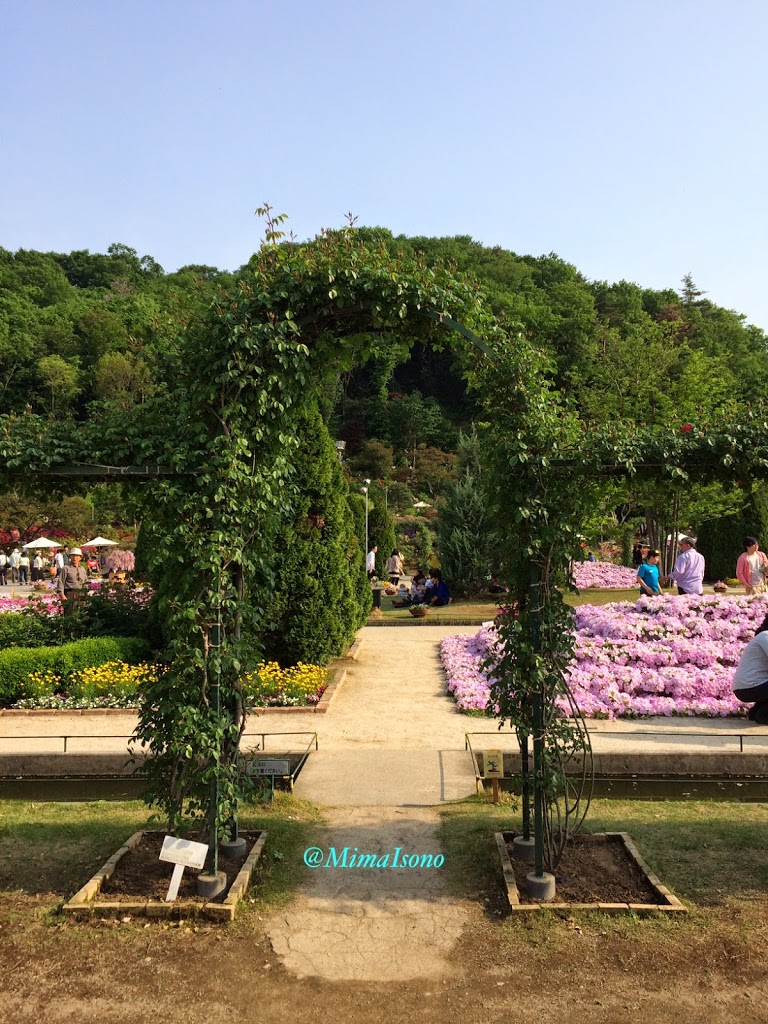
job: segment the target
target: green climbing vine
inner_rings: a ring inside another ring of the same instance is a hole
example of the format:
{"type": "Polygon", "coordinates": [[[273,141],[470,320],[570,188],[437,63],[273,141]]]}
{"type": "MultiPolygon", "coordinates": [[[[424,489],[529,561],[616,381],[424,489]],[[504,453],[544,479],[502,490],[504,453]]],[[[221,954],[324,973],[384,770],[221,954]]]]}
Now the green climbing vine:
{"type": "Polygon", "coordinates": [[[488,497],[503,540],[502,558],[516,611],[502,622],[494,691],[499,715],[523,735],[546,740],[537,783],[552,807],[564,779],[562,752],[578,754],[586,741],[561,710],[567,695],[563,673],[571,652],[569,613],[562,600],[579,529],[591,502],[591,487],[601,474],[656,472],[663,478],[684,480],[687,475],[764,474],[768,468],[765,416],[747,413],[738,423],[683,424],[677,433],[629,430],[616,423],[594,430],[566,409],[550,383],[550,367],[528,338],[491,316],[476,286],[447,268],[390,256],[383,246],[349,229],[327,232],[306,245],[283,241],[279,219],[267,207],[267,243],[176,345],[169,388],[126,416],[95,405],[79,429],[34,416],[0,417],[0,477],[47,475],[60,466],[147,467],[139,490],[146,556],[156,588],[155,604],[165,639],[166,671],[143,701],[137,735],[147,747],[147,800],[163,809],[172,832],[186,815],[208,820],[208,830],[223,833],[232,828],[247,783],[240,770],[239,745],[246,718],[240,678],[260,656],[251,639],[266,628],[269,608],[252,581],[267,585],[275,570],[274,549],[288,507],[300,511],[296,471],[297,423],[310,422],[326,388],[350,366],[420,341],[439,346],[456,343],[466,354],[465,369],[483,404],[488,497]]]}

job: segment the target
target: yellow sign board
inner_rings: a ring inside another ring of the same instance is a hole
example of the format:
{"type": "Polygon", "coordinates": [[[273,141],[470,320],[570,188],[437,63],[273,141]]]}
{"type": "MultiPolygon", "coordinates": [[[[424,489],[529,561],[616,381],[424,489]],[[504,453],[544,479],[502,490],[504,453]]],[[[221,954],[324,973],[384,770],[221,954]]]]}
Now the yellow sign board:
{"type": "Polygon", "coordinates": [[[503,757],[503,752],[499,750],[487,750],[483,752],[483,777],[488,778],[504,778],[503,757]]]}

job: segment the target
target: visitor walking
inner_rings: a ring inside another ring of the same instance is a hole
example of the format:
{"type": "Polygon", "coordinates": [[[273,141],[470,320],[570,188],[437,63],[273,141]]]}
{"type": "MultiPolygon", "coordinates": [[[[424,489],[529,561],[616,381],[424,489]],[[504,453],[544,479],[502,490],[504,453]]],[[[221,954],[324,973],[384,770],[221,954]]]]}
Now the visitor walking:
{"type": "Polygon", "coordinates": [[[442,567],[440,558],[435,547],[433,546],[427,558],[427,566],[429,570],[440,570],[442,567]]]}
{"type": "Polygon", "coordinates": [[[8,578],[8,558],[6,552],[0,548],[0,585],[7,586],[8,578]]]}
{"type": "Polygon", "coordinates": [[[387,560],[385,569],[391,583],[395,586],[399,584],[400,577],[403,573],[403,561],[400,553],[398,549],[394,549],[391,555],[387,560]]]}
{"type": "Polygon", "coordinates": [[[742,654],[733,679],[733,693],[739,700],[753,705],[747,713],[747,718],[757,724],[768,725],[768,616],[766,616],[753,638],[747,645],[742,654]]]}
{"type": "Polygon", "coordinates": [[[22,551],[19,561],[19,580],[20,584],[27,584],[29,581],[30,559],[26,551],[22,551]]]}
{"type": "Polygon", "coordinates": [[[646,542],[639,542],[634,545],[632,553],[632,566],[638,568],[642,563],[649,549],[649,544],[646,542]]]}
{"type": "Polygon", "coordinates": [[[33,559],[31,569],[31,577],[33,583],[38,582],[42,579],[43,563],[42,555],[38,551],[33,559]]]}
{"type": "Polygon", "coordinates": [[[15,584],[19,582],[19,567],[21,555],[19,548],[14,548],[9,557],[8,562],[10,573],[11,582],[15,584]]]}
{"type": "Polygon", "coordinates": [[[376,574],[376,556],[378,548],[375,544],[368,553],[366,561],[366,571],[368,579],[372,580],[376,574]]]}
{"type": "Polygon", "coordinates": [[[690,537],[684,537],[679,543],[681,552],[676,561],[675,565],[669,578],[676,583],[679,595],[692,594],[699,595],[703,594],[703,582],[705,570],[705,559],[695,548],[695,540],[690,537]]]}
{"type": "Polygon", "coordinates": [[[659,557],[659,552],[655,550],[649,550],[645,559],[638,569],[637,576],[637,581],[640,585],[641,595],[658,596],[661,594],[658,563],[659,557]]]}
{"type": "Polygon", "coordinates": [[[752,536],[748,536],[743,539],[744,551],[737,560],[736,575],[738,579],[744,586],[747,594],[764,592],[766,588],[766,575],[768,571],[768,558],[759,548],[758,539],[752,536]]]}

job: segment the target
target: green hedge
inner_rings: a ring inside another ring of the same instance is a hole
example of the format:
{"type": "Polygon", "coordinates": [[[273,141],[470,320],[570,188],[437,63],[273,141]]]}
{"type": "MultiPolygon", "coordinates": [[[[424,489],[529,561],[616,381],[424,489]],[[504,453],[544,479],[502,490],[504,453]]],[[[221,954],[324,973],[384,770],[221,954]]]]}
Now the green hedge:
{"type": "Polygon", "coordinates": [[[28,648],[48,645],[56,643],[56,622],[52,617],[10,612],[0,614],[0,651],[8,648],[19,647],[28,648]]]}
{"type": "Polygon", "coordinates": [[[100,665],[106,662],[122,660],[130,664],[135,664],[147,659],[150,653],[146,641],[135,637],[98,637],[81,640],[55,647],[15,648],[0,650],[0,706],[7,706],[24,697],[24,684],[29,675],[36,672],[52,672],[66,680],[72,672],[100,665]]]}

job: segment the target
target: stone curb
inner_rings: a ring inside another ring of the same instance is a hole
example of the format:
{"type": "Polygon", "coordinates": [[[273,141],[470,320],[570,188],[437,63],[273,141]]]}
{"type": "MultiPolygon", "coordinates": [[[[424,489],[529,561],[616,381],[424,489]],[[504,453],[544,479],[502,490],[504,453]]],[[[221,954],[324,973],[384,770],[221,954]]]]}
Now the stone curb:
{"type": "Polygon", "coordinates": [[[219,921],[231,922],[235,917],[237,906],[249,887],[251,875],[262,853],[267,836],[266,830],[261,832],[231,886],[223,903],[210,903],[203,904],[179,901],[169,903],[149,900],[133,901],[97,901],[103,883],[111,877],[119,860],[138,844],[145,834],[154,833],[158,830],[142,830],[132,834],[122,847],[116,851],[75,895],[62,906],[62,911],[77,917],[103,916],[111,914],[127,914],[159,918],[174,918],[180,916],[193,916],[200,913],[219,921]]]}
{"type": "Polygon", "coordinates": [[[506,845],[515,835],[510,832],[495,833],[495,839],[501,862],[508,903],[513,913],[527,913],[551,910],[573,911],[578,910],[598,910],[609,914],[630,913],[687,913],[687,908],[659,880],[642,858],[629,834],[622,832],[595,833],[582,836],[586,839],[598,841],[611,838],[619,837],[626,851],[658,896],[661,902],[657,904],[629,903],[561,903],[553,902],[526,904],[521,903],[513,866],[506,845]]]}
{"type": "Polygon", "coordinates": [[[97,717],[120,715],[132,715],[136,713],[136,708],[104,708],[82,709],[59,709],[48,708],[44,709],[0,709],[0,717],[35,716],[74,717],[80,716],[97,717]]]}
{"type": "Polygon", "coordinates": [[[449,619],[437,617],[431,618],[427,617],[405,619],[389,620],[374,618],[367,621],[365,626],[374,627],[415,627],[432,626],[439,627],[462,626],[470,626],[479,627],[485,622],[491,621],[488,617],[467,619],[453,618],[449,619]]]}

